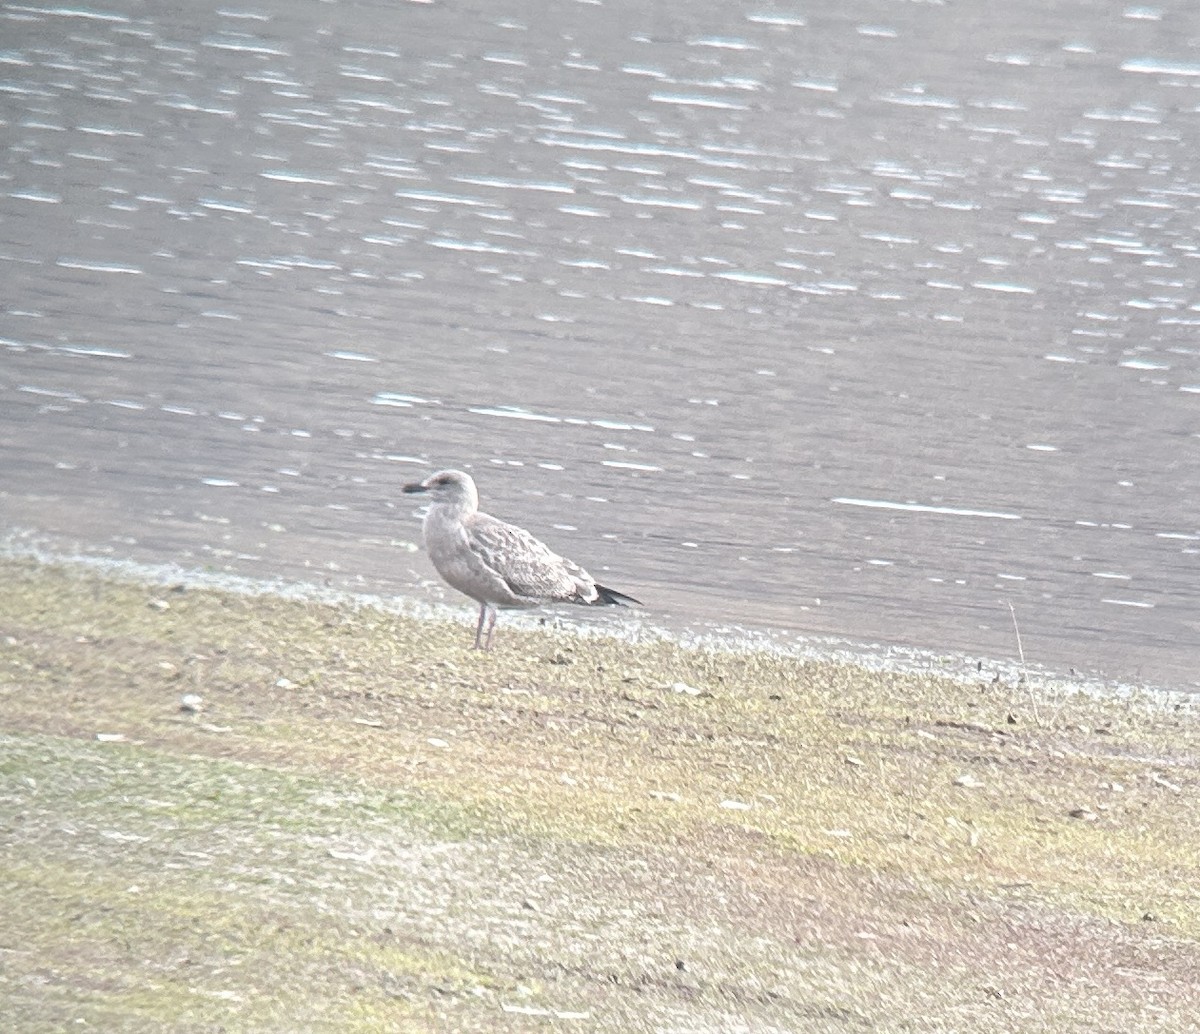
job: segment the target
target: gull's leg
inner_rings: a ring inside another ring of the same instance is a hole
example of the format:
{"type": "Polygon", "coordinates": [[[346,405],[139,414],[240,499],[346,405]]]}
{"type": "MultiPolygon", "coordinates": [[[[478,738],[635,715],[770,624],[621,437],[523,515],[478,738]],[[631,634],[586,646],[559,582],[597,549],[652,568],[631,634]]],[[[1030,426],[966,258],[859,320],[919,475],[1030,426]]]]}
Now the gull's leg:
{"type": "Polygon", "coordinates": [[[486,603],[482,603],[480,609],[473,649],[487,649],[481,643],[481,639],[484,626],[485,617],[489,608],[486,603]]]}
{"type": "Polygon", "coordinates": [[[496,608],[492,606],[488,626],[485,650],[491,650],[492,638],[498,612],[496,608]]]}

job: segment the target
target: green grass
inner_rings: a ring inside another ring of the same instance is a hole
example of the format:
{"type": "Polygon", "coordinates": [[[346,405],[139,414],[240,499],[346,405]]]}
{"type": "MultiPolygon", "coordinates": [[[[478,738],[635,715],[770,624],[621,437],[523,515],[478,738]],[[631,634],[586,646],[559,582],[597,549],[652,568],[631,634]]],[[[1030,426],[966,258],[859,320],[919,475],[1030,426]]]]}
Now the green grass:
{"type": "Polygon", "coordinates": [[[193,589],[174,591],[58,567],[0,561],[0,882],[7,915],[0,927],[0,994],[14,1030],[467,1031],[582,1030],[1191,1031],[1200,1008],[1200,738],[1193,710],[1149,698],[1098,699],[1057,687],[1036,697],[1027,687],[870,671],[851,665],[506,629],[493,655],[471,652],[465,627],[353,608],[193,589]],[[184,693],[203,698],[198,714],[180,710],[184,693]]]}

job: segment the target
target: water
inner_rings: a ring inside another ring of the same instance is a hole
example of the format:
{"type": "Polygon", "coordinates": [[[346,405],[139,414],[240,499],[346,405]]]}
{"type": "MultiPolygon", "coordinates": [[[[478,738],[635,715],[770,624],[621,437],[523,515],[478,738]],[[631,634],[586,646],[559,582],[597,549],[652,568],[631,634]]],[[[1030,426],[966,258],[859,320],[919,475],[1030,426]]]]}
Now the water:
{"type": "Polygon", "coordinates": [[[1200,641],[1200,365],[1195,121],[1200,108],[1199,16],[1185,0],[1145,7],[1075,3],[697,3],[669,9],[623,2],[555,4],[267,3],[211,9],[0,3],[0,121],[7,147],[0,173],[0,520],[69,549],[412,595],[438,593],[400,484],[437,465],[471,468],[492,511],[520,521],[676,626],[745,625],[1013,657],[1012,605],[1030,660],[1195,689],[1200,641]]]}

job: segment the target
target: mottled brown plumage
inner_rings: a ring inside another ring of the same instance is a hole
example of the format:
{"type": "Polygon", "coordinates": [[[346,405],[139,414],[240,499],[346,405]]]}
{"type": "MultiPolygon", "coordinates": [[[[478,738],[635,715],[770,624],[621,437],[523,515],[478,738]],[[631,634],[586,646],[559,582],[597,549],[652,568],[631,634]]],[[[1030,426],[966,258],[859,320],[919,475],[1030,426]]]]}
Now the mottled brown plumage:
{"type": "Polygon", "coordinates": [[[481,604],[474,647],[489,650],[498,608],[528,607],[557,602],[595,605],[640,603],[636,599],[597,584],[584,568],[558,555],[527,531],[478,510],[478,494],[472,478],[459,470],[442,470],[421,482],[404,485],[404,493],[426,493],[432,498],[423,525],[426,548],[438,573],[449,585],[481,604]],[[486,638],[482,634],[489,615],[486,638]]]}

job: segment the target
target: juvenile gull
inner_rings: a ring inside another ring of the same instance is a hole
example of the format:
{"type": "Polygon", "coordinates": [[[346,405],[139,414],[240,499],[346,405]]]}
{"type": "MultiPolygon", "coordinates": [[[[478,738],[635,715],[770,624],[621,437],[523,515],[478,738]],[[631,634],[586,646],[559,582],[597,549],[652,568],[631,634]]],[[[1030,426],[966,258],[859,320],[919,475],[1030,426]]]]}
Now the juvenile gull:
{"type": "Polygon", "coordinates": [[[479,511],[477,489],[470,475],[456,470],[440,470],[421,482],[404,485],[404,493],[428,493],[432,498],[423,523],[424,542],[435,569],[450,586],[481,604],[473,648],[489,650],[498,608],[528,607],[557,602],[591,605],[626,605],[640,601],[600,585],[579,565],[558,555],[525,530],[479,511]],[[484,639],[485,618],[489,618],[484,639]]]}

